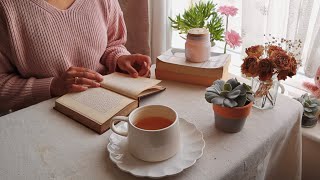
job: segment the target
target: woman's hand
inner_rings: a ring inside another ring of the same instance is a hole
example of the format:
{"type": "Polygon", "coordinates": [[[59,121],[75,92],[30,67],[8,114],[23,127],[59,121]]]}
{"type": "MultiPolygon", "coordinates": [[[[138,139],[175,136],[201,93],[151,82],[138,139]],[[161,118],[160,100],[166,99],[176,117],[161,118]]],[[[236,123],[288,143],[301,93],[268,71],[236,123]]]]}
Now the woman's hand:
{"type": "Polygon", "coordinates": [[[117,65],[119,69],[128,73],[133,77],[135,77],[135,78],[139,76],[148,77],[150,76],[150,72],[151,60],[149,56],[138,54],[134,54],[132,55],[124,55],[119,57],[117,61],[117,65]]]}
{"type": "Polygon", "coordinates": [[[54,78],[51,84],[50,90],[53,97],[58,96],[64,95],[64,94],[72,92],[79,92],[84,91],[88,89],[88,87],[99,87],[100,83],[103,79],[102,75],[96,72],[86,68],[78,67],[70,67],[67,71],[63,73],[60,77],[54,78]]]}

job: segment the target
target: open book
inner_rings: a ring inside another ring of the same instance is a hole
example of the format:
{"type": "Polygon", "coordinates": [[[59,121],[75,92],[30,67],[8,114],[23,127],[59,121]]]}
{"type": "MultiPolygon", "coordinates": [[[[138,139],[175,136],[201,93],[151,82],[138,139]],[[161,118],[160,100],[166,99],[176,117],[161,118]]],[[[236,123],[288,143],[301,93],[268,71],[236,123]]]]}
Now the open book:
{"type": "Polygon", "coordinates": [[[81,123],[99,133],[100,134],[104,133],[109,127],[109,120],[114,116],[126,116],[133,110],[139,106],[139,98],[145,96],[164,90],[166,88],[156,85],[162,81],[158,80],[140,77],[136,78],[132,78],[128,75],[120,73],[113,73],[104,77],[100,87],[96,88],[90,88],[84,92],[67,94],[61,97],[56,100],[54,109],[81,123]]]}

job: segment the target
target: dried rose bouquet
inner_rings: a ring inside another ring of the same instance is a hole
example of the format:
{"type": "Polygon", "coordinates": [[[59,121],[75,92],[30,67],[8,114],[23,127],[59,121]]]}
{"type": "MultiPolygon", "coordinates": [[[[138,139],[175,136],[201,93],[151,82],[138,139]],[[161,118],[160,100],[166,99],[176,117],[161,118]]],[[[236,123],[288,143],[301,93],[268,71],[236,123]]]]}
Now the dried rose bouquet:
{"type": "Polygon", "coordinates": [[[262,82],[259,86],[255,92],[255,98],[264,97],[264,102],[268,99],[273,103],[272,95],[268,94],[270,89],[274,84],[273,83],[274,79],[281,80],[285,80],[289,77],[293,77],[297,72],[297,68],[301,61],[296,59],[300,54],[301,42],[300,40],[293,41],[282,38],[279,40],[272,36],[272,40],[264,45],[257,45],[246,48],[246,52],[247,56],[243,59],[243,63],[241,66],[241,72],[248,77],[257,78],[262,82]],[[285,46],[289,50],[283,50],[285,46]]]}

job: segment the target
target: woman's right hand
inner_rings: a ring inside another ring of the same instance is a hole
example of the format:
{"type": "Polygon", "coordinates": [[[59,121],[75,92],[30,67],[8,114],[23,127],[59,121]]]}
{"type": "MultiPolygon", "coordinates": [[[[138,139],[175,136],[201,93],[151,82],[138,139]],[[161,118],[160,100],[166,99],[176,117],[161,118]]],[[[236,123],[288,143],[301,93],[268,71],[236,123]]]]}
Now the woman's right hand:
{"type": "Polygon", "coordinates": [[[68,93],[75,92],[79,92],[87,90],[90,87],[99,87],[100,83],[103,79],[102,75],[96,72],[86,68],[78,67],[71,67],[59,77],[55,77],[52,82],[50,88],[51,96],[55,97],[56,96],[61,96],[68,93]]]}

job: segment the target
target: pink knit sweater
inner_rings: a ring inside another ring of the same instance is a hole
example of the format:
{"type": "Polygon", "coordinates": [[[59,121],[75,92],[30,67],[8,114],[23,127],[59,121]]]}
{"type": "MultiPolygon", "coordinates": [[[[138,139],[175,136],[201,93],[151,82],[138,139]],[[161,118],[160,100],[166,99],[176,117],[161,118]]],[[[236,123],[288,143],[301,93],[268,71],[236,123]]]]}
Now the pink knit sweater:
{"type": "Polygon", "coordinates": [[[0,112],[5,110],[22,108],[39,102],[51,98],[50,91],[50,85],[53,78],[59,76],[71,66],[85,67],[103,74],[114,71],[116,66],[116,61],[119,56],[130,54],[123,45],[126,41],[126,30],[122,13],[117,0],[75,0],[71,7],[66,10],[60,10],[49,4],[44,0],[0,0],[0,112]]]}

